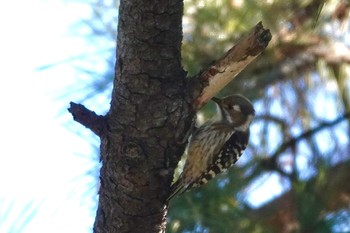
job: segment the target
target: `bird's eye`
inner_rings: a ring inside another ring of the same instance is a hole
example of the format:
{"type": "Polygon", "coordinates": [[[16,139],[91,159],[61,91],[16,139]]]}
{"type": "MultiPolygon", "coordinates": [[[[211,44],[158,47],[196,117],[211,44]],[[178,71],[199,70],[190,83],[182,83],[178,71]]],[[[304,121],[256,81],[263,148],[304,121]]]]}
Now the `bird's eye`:
{"type": "Polygon", "coordinates": [[[233,106],[231,105],[227,105],[227,109],[232,110],[233,108],[233,106]]]}
{"type": "Polygon", "coordinates": [[[235,111],[240,112],[241,112],[241,109],[239,105],[233,105],[232,107],[235,111]]]}

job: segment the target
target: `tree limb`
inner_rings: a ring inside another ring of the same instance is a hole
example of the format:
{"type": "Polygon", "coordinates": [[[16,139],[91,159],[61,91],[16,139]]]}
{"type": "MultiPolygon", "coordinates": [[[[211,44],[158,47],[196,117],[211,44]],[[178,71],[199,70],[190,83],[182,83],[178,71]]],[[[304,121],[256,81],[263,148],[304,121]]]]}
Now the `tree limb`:
{"type": "Polygon", "coordinates": [[[312,129],[306,131],[298,136],[291,139],[283,143],[274,153],[269,159],[273,159],[275,158],[286,150],[290,147],[294,146],[298,142],[303,139],[310,137],[316,133],[328,127],[334,126],[342,121],[347,118],[350,118],[350,112],[348,112],[346,113],[334,120],[329,122],[324,122],[322,123],[318,126],[312,129]]]}
{"type": "Polygon", "coordinates": [[[247,36],[243,38],[235,45],[220,59],[199,74],[199,80],[201,87],[204,87],[200,94],[195,98],[194,105],[197,110],[205,104],[216,94],[231,81],[251,62],[266,48],[272,36],[269,29],[264,29],[262,24],[260,21],[250,32],[247,36]]]}
{"type": "Polygon", "coordinates": [[[105,134],[107,125],[106,126],[106,121],[104,116],[98,115],[94,112],[88,109],[83,105],[81,104],[77,104],[73,102],[70,102],[70,106],[68,110],[72,115],[74,120],[78,122],[92,131],[98,136],[101,137],[105,134]]]}

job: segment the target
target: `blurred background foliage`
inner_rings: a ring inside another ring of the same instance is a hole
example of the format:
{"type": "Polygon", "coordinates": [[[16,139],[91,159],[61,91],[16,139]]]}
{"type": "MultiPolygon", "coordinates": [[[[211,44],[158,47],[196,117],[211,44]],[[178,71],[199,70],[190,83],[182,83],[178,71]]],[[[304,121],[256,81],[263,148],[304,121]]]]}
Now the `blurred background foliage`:
{"type": "MultiPolygon", "coordinates": [[[[217,59],[258,22],[262,21],[265,27],[270,29],[273,37],[266,51],[262,54],[229,84],[219,95],[223,96],[232,93],[240,93],[250,98],[254,103],[257,113],[256,119],[251,127],[251,139],[249,147],[239,162],[227,173],[218,177],[204,187],[192,190],[174,199],[170,202],[167,232],[257,232],[350,232],[350,143],[350,77],[350,36],[349,1],[293,0],[267,0],[263,1],[243,0],[185,0],[185,8],[183,22],[183,44],[182,51],[183,65],[190,78],[198,73],[201,69],[217,59]]],[[[78,96],[82,102],[103,113],[109,109],[97,109],[101,106],[108,106],[114,74],[115,58],[115,45],[118,2],[111,0],[94,0],[86,3],[91,5],[94,17],[84,20],[84,27],[79,23],[79,36],[83,35],[97,47],[101,46],[101,54],[89,55],[84,58],[89,64],[98,61],[105,68],[103,72],[98,72],[89,65],[76,64],[82,78],[77,81],[80,88],[67,94],[78,96]]],[[[199,124],[212,115],[214,106],[211,102],[198,113],[199,124]]]]}

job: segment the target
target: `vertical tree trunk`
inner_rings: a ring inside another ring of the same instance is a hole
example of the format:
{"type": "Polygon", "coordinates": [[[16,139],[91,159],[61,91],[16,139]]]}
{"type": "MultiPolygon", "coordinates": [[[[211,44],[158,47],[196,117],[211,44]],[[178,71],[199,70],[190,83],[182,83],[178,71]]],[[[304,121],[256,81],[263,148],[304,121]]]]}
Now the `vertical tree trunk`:
{"type": "Polygon", "coordinates": [[[176,162],[183,152],[185,144],[178,144],[184,136],[194,114],[188,96],[185,75],[181,65],[181,52],[183,0],[121,0],[119,13],[116,72],[110,110],[105,119],[106,125],[106,130],[101,136],[101,155],[102,165],[100,177],[99,204],[94,229],[95,233],[132,232],[165,232],[165,224],[166,208],[164,204],[172,178],[176,162]]]}

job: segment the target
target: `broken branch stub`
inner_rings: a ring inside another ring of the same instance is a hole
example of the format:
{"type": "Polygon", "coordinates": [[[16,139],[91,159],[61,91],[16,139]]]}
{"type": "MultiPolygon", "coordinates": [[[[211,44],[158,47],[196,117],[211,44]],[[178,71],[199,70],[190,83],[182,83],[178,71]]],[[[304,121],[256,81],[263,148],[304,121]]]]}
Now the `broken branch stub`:
{"type": "Polygon", "coordinates": [[[94,112],[88,109],[83,105],[81,104],[77,104],[73,102],[70,102],[70,106],[68,110],[72,115],[74,120],[78,122],[88,128],[98,136],[101,137],[106,133],[107,125],[106,120],[104,116],[98,115],[94,112]]]}
{"type": "Polygon", "coordinates": [[[222,58],[218,60],[212,65],[202,71],[199,75],[199,80],[203,87],[201,94],[195,99],[194,104],[195,109],[200,109],[204,105],[230,82],[251,62],[266,48],[272,36],[269,30],[263,28],[262,22],[259,22],[250,32],[247,36],[239,40],[237,44],[232,47],[222,58]]]}

